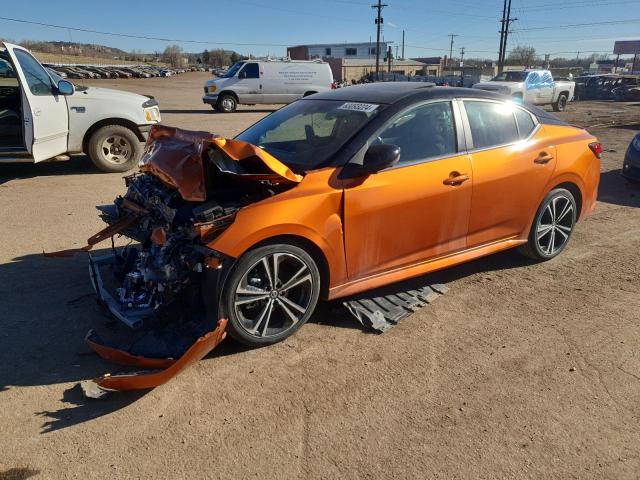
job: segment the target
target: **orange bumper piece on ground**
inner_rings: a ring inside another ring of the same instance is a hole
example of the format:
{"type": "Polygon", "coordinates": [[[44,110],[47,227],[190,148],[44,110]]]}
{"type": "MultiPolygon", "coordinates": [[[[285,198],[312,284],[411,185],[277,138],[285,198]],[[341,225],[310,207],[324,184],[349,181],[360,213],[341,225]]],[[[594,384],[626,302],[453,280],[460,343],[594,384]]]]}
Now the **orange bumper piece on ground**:
{"type": "MultiPolygon", "coordinates": [[[[101,398],[111,391],[120,391],[146,389],[150,389],[165,383],[190,365],[202,359],[225,339],[226,333],[227,319],[220,319],[217,328],[201,337],[177,360],[169,359],[152,359],[134,356],[126,352],[108,347],[97,345],[97,353],[106,359],[125,364],[150,368],[161,368],[168,365],[166,369],[160,371],[113,375],[108,374],[81,384],[83,390],[86,396],[93,398],[101,398]]],[[[88,341],[89,345],[94,348],[95,343],[88,341]]]]}

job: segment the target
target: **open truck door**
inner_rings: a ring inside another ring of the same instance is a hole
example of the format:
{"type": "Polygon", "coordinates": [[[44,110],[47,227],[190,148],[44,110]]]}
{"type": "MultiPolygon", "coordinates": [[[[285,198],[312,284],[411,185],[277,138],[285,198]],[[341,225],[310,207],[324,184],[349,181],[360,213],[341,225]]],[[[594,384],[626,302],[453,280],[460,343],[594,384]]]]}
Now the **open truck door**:
{"type": "MultiPolygon", "coordinates": [[[[67,148],[69,128],[69,119],[66,99],[44,68],[26,49],[7,43],[3,43],[12,62],[21,87],[23,136],[25,149],[33,161],[37,162],[49,159],[67,152],[67,148]]],[[[71,91],[64,94],[73,94],[72,89],[71,91]]]]}

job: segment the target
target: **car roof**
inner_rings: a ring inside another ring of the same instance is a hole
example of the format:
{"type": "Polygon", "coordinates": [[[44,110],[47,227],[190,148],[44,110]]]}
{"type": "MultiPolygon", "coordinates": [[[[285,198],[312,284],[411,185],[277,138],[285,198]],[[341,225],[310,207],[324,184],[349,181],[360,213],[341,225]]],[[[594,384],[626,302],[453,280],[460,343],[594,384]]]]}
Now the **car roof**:
{"type": "Polygon", "coordinates": [[[411,97],[418,97],[419,100],[457,98],[455,97],[498,99],[505,100],[504,96],[491,92],[477,89],[448,87],[435,87],[432,83],[420,82],[379,82],[377,83],[355,85],[333,90],[324,91],[313,95],[307,100],[332,100],[384,104],[392,104],[411,97]]]}

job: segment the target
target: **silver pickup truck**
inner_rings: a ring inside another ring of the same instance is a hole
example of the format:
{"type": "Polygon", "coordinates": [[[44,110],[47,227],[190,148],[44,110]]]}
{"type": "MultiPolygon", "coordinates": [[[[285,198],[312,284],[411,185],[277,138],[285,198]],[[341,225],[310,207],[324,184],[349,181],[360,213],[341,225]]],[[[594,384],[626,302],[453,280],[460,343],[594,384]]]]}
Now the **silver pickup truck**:
{"type": "Polygon", "coordinates": [[[484,82],[473,85],[473,88],[496,92],[513,97],[530,104],[537,105],[552,105],[555,112],[564,111],[568,102],[573,100],[575,89],[575,81],[555,81],[550,71],[546,70],[525,70],[523,71],[506,71],[501,73],[488,82],[484,82]]]}

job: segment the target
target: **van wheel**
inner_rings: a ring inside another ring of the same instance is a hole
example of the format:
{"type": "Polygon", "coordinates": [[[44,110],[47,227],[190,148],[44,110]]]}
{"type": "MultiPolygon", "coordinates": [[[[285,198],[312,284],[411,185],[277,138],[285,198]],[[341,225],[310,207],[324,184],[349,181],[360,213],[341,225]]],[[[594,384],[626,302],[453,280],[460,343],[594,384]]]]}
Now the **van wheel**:
{"type": "Polygon", "coordinates": [[[567,101],[567,96],[564,94],[560,94],[557,101],[553,104],[553,110],[556,112],[561,112],[565,110],[566,109],[567,101]]]}
{"type": "Polygon", "coordinates": [[[88,149],[87,153],[96,167],[105,172],[125,172],[135,167],[140,159],[142,152],[142,146],[136,134],[129,128],[119,125],[106,125],[95,131],[91,136],[88,143],[88,149]]]}
{"type": "Polygon", "coordinates": [[[216,105],[216,109],[220,112],[225,113],[231,113],[235,111],[237,106],[237,102],[234,96],[229,94],[223,94],[218,100],[216,105]]]}

